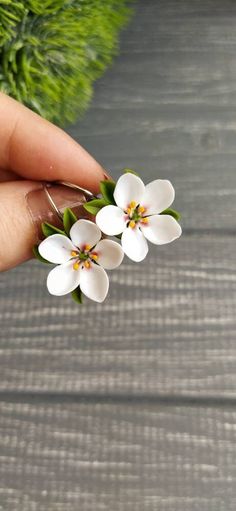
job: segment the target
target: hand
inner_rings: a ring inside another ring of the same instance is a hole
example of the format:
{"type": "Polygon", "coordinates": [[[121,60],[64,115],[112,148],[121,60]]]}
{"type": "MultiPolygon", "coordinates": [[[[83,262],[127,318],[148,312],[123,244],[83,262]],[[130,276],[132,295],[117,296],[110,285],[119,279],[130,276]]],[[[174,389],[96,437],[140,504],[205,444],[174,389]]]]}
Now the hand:
{"type": "Polygon", "coordinates": [[[36,234],[35,227],[28,209],[26,197],[28,193],[41,187],[40,181],[52,181],[59,180],[70,181],[96,193],[99,188],[99,182],[104,179],[104,169],[77,143],[63,131],[4,94],[0,93],[0,271],[6,270],[32,257],[32,247],[35,242],[36,234]]]}

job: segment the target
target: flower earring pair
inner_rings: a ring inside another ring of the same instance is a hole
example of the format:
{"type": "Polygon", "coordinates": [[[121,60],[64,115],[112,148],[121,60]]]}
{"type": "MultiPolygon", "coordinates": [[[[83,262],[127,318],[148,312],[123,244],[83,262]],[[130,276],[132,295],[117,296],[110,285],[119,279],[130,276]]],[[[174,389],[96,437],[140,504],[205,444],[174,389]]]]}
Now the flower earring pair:
{"type": "Polygon", "coordinates": [[[174,189],[170,181],[157,179],[145,186],[143,182],[137,174],[127,169],[117,182],[107,180],[100,183],[101,197],[90,200],[84,204],[84,208],[91,214],[95,216],[95,222],[84,219],[78,219],[70,209],[65,210],[63,217],[63,231],[49,224],[42,224],[42,229],[46,238],[34,250],[35,255],[42,261],[58,265],[49,274],[47,280],[48,291],[53,295],[60,296],[70,293],[77,302],[82,303],[82,294],[97,302],[102,302],[106,298],[109,287],[109,281],[106,271],[116,269],[122,262],[125,253],[132,261],[139,262],[145,258],[148,252],[148,240],[158,246],[169,243],[180,237],[182,230],[178,222],[179,214],[174,210],[170,208],[175,196],[174,189]],[[121,243],[103,237],[103,235],[117,237],[121,243]]]}

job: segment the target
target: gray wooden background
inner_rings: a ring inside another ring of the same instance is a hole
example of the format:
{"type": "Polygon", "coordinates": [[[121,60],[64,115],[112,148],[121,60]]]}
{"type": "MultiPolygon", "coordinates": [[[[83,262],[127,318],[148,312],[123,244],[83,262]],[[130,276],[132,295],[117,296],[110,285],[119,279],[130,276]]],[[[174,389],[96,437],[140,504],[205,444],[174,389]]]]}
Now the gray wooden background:
{"type": "Polygon", "coordinates": [[[86,117],[68,131],[117,176],[123,166],[132,166],[148,181],[157,177],[172,179],[177,193],[176,208],[183,212],[183,238],[171,245],[154,249],[142,264],[136,265],[127,260],[121,269],[110,274],[112,283],[109,297],[103,306],[90,303],[81,309],[68,298],[55,299],[48,296],[45,288],[46,268],[34,261],[0,277],[0,372],[0,511],[235,511],[236,497],[236,190],[236,2],[232,0],[139,0],[131,23],[121,36],[121,53],[105,76],[97,83],[92,106],[86,117]]]}

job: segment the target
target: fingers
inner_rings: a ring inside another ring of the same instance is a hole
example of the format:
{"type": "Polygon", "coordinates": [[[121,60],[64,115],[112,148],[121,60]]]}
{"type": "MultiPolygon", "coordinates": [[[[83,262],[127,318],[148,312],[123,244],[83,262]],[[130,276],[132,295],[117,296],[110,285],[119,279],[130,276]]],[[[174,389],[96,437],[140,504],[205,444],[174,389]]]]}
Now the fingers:
{"type": "Polygon", "coordinates": [[[24,261],[32,257],[32,247],[36,240],[36,234],[34,226],[29,214],[25,198],[28,192],[39,187],[39,183],[24,181],[16,182],[4,183],[0,185],[0,216],[1,220],[0,227],[0,271],[7,270],[24,261]]]}
{"type": "Polygon", "coordinates": [[[18,175],[13,172],[4,169],[0,169],[0,182],[13,181],[19,179],[20,179],[18,175]]]}
{"type": "Polygon", "coordinates": [[[51,181],[58,180],[64,180],[72,182],[97,193],[99,186],[99,182],[104,179],[104,170],[99,163],[95,161],[91,155],[62,130],[42,118],[11,98],[1,93],[0,94],[0,138],[1,142],[0,151],[0,168],[13,172],[26,179],[51,181]]]}
{"type": "MultiPolygon", "coordinates": [[[[63,131],[43,119],[12,99],[0,93],[0,210],[0,271],[7,270],[32,257],[32,248],[37,239],[37,226],[43,221],[48,220],[55,224],[58,220],[50,209],[40,181],[54,181],[59,180],[70,181],[96,193],[99,189],[99,182],[105,178],[103,168],[85,150],[63,131]]],[[[57,188],[52,189],[63,211],[66,206],[77,205],[82,198],[76,191],[76,197],[64,187],[63,191],[57,188]]],[[[80,202],[80,206],[84,212],[80,202]]]]}
{"type": "MultiPolygon", "coordinates": [[[[59,225],[59,220],[48,200],[42,184],[31,181],[21,180],[0,184],[0,191],[0,271],[5,271],[33,257],[32,247],[38,240],[39,229],[42,221],[48,221],[55,225],[59,225]]],[[[65,187],[53,186],[49,191],[59,210],[62,211],[67,207],[73,207],[78,217],[87,215],[82,205],[84,199],[83,195],[65,187]]]]}

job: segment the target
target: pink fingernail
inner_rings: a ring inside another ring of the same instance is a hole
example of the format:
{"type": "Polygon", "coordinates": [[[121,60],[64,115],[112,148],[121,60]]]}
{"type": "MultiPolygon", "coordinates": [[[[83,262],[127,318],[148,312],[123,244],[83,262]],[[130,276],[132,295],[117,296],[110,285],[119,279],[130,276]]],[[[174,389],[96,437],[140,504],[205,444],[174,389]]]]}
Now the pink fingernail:
{"type": "Polygon", "coordinates": [[[104,171],[104,179],[107,180],[113,180],[113,179],[110,174],[106,171],[104,171]]]}

